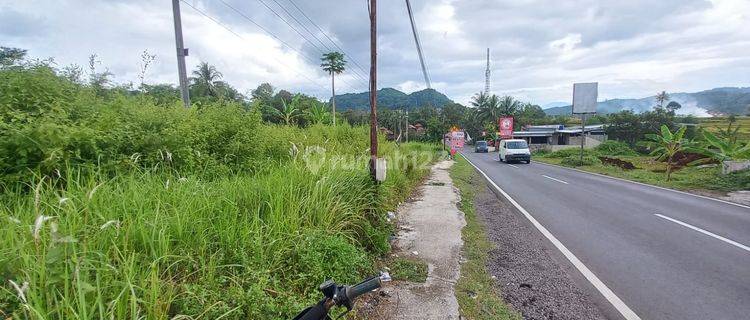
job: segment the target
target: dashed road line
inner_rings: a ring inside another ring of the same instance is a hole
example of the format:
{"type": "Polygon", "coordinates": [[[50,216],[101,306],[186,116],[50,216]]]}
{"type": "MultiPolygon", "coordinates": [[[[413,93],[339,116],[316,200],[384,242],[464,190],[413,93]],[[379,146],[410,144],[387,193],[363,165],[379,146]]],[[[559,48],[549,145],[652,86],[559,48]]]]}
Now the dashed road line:
{"type": "Polygon", "coordinates": [[[499,192],[518,210],[570,261],[573,265],[613,306],[626,320],[640,320],[641,318],[631,309],[610,289],[582,262],[568,249],[547,229],[507,193],[496,184],[491,178],[465,156],[464,157],[486,180],[493,187],[499,192]]]}
{"type": "Polygon", "coordinates": [[[546,175],[541,175],[544,177],[551,180],[561,183],[565,184],[569,184],[568,182],[554,178],[546,175]]]}

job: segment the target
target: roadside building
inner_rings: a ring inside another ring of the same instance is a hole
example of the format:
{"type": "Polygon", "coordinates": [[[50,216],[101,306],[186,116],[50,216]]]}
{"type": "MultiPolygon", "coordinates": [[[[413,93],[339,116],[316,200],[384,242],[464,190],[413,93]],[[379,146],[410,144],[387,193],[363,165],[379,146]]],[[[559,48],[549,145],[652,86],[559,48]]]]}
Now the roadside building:
{"type": "MultiPolygon", "coordinates": [[[[552,151],[575,147],[580,147],[582,136],[580,126],[565,127],[564,125],[537,125],[535,126],[525,126],[522,131],[514,131],[513,136],[516,139],[522,139],[526,140],[532,150],[546,149],[552,151]]],[[[586,148],[592,148],[607,140],[607,136],[603,125],[587,125],[583,135],[586,148]]]]}

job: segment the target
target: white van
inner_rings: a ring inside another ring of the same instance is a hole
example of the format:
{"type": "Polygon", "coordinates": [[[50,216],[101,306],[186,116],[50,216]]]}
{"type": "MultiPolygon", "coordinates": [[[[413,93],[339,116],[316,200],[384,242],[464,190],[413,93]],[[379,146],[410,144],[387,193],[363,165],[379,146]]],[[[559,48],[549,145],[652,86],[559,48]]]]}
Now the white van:
{"type": "Polygon", "coordinates": [[[525,140],[519,139],[509,139],[507,140],[501,140],[498,148],[499,154],[499,160],[503,162],[522,161],[527,163],[531,163],[531,155],[528,144],[525,140]]]}

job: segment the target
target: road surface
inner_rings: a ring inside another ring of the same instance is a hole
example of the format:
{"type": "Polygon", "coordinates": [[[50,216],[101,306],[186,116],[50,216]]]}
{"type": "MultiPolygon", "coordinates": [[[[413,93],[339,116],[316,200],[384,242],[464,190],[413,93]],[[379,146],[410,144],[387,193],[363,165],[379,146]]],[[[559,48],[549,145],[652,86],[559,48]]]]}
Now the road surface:
{"type": "Polygon", "coordinates": [[[545,228],[566,248],[636,315],[635,319],[750,319],[750,217],[750,208],[730,204],[681,193],[537,163],[511,165],[497,161],[497,153],[479,154],[465,150],[464,155],[506,193],[545,228]]]}

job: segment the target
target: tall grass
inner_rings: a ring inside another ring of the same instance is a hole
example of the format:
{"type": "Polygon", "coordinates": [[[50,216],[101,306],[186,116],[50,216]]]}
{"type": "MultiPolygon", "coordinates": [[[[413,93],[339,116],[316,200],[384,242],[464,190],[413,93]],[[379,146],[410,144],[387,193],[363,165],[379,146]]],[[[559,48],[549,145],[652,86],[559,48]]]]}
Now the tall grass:
{"type": "Polygon", "coordinates": [[[415,143],[398,146],[381,138],[380,155],[392,158],[387,181],[375,186],[368,176],[368,128],[344,125],[303,128],[263,124],[256,110],[233,103],[218,102],[190,109],[156,104],[150,96],[98,95],[88,89],[58,78],[48,67],[0,71],[0,198],[0,319],[287,319],[318,298],[317,285],[328,277],[348,284],[373,271],[372,258],[387,251],[390,231],[383,212],[405,198],[427,170],[417,162],[429,162],[437,147],[415,143]]]}
{"type": "Polygon", "coordinates": [[[214,319],[220,317],[235,319],[285,318],[314,300],[316,285],[328,277],[344,282],[355,282],[363,271],[371,271],[370,254],[386,251],[389,232],[382,219],[384,207],[394,203],[424,174],[424,170],[389,170],[389,182],[379,186],[372,184],[364,166],[358,170],[323,167],[314,174],[300,161],[290,161],[255,175],[235,175],[205,180],[197,176],[177,176],[168,172],[134,172],[114,176],[68,171],[65,187],[59,181],[37,180],[33,193],[20,190],[2,195],[0,269],[5,285],[0,293],[0,309],[4,317],[69,319],[74,318],[160,319],[183,315],[190,318],[214,319]],[[29,283],[25,303],[8,282],[29,283]],[[35,238],[32,228],[38,216],[49,216],[35,238]]]}

